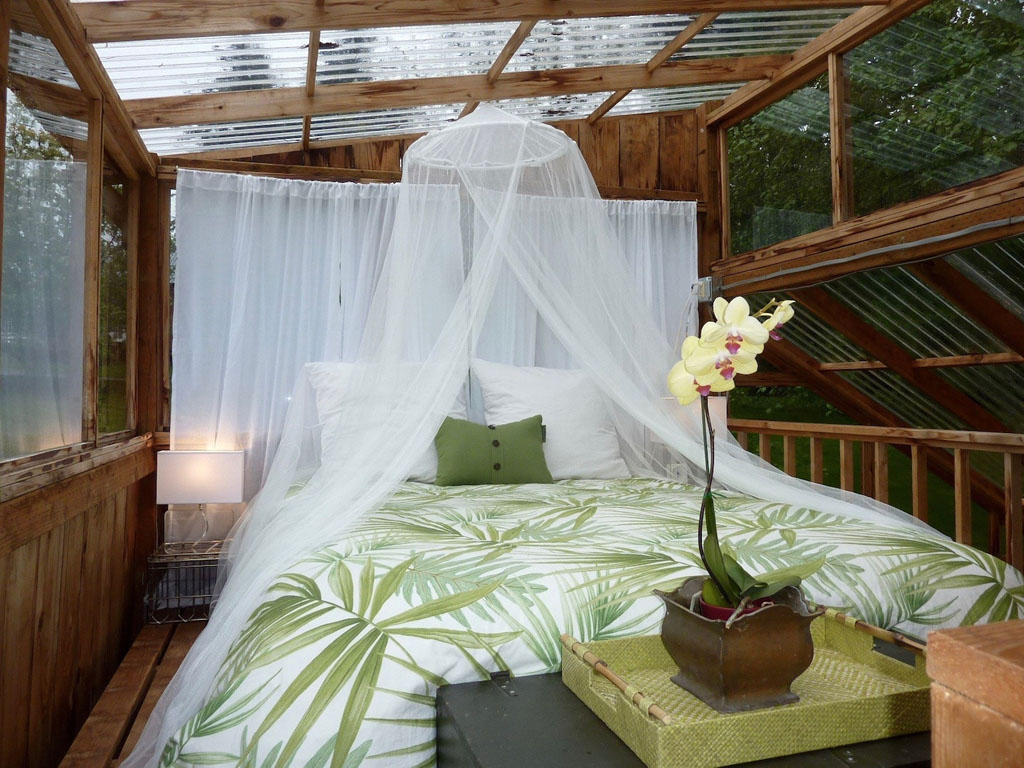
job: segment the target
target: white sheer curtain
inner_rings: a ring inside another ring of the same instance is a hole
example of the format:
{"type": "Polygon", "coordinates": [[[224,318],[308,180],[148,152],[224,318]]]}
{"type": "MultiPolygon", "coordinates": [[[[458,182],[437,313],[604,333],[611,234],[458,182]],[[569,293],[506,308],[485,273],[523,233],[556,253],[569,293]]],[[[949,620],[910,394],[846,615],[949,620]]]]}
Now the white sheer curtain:
{"type": "Polygon", "coordinates": [[[82,430],[84,257],[85,164],[65,161],[8,159],[5,168],[2,296],[0,300],[0,460],[81,441],[82,430]]]}
{"type": "MultiPolygon", "coordinates": [[[[398,185],[360,185],[273,179],[181,170],[177,184],[177,238],[171,426],[173,447],[245,448],[248,492],[252,496],[266,477],[294,385],[304,363],[323,360],[355,360],[390,240],[400,189],[398,185]]],[[[669,342],[678,335],[684,304],[696,275],[695,204],[684,201],[587,201],[608,213],[630,272],[669,342]]],[[[480,344],[480,355],[503,362],[564,367],[573,363],[508,270],[503,271],[480,344]]],[[[436,286],[416,294],[417,300],[435,303],[439,291],[458,294],[466,273],[447,274],[439,267],[431,274],[436,286]]],[[[451,237],[461,237],[456,202],[439,220],[449,222],[451,237]]],[[[428,348],[438,331],[419,327],[428,348]]],[[[452,241],[451,250],[461,253],[461,245],[452,241]]]]}
{"type": "Polygon", "coordinates": [[[180,170],[177,180],[177,258],[173,328],[173,367],[171,425],[172,446],[246,450],[246,496],[256,493],[266,475],[297,376],[305,362],[350,358],[358,347],[372,293],[380,274],[397,205],[396,185],[310,182],[180,170]]]}

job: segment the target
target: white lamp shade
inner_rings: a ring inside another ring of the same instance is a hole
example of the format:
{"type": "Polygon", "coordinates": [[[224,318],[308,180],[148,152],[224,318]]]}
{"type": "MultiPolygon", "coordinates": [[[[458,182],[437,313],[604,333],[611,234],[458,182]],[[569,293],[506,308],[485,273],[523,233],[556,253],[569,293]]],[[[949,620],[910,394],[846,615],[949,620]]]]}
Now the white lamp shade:
{"type": "Polygon", "coordinates": [[[244,451],[211,451],[160,451],[157,455],[157,477],[156,500],[158,504],[193,504],[240,503],[243,499],[244,451]]]}
{"type": "MultiPolygon", "coordinates": [[[[712,425],[716,433],[716,439],[724,439],[728,428],[728,395],[714,395],[707,398],[712,425]]],[[[686,406],[682,405],[673,397],[666,397],[665,401],[669,402],[675,416],[680,423],[696,429],[700,428],[701,397],[686,406]]],[[[655,442],[661,442],[659,438],[655,438],[655,442]]]]}

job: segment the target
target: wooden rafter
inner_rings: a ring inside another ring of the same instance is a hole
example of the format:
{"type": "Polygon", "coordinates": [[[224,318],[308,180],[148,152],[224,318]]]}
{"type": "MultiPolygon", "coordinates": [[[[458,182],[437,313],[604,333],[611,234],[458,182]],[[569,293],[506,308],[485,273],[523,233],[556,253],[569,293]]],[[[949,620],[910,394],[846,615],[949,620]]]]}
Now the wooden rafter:
{"type": "Polygon", "coordinates": [[[318,88],[314,96],[308,96],[303,88],[279,88],[261,92],[256,96],[250,91],[234,91],[132,100],[126,104],[136,125],[142,128],[263,119],[360,111],[392,107],[424,106],[464,101],[482,101],[573,93],[588,93],[627,88],[648,88],[746,81],[770,76],[789,60],[788,56],[769,55],[687,60],[669,63],[649,72],[643,64],[505,73],[491,84],[485,75],[459,76],[336,84],[318,88]]]}
{"type": "MultiPolygon", "coordinates": [[[[313,97],[315,92],[318,57],[320,42],[320,30],[312,30],[309,35],[305,82],[305,90],[307,97],[313,97]]],[[[305,152],[309,149],[312,116],[307,114],[303,116],[302,147],[305,152]]]]}
{"type": "MultiPolygon", "coordinates": [[[[663,64],[667,62],[669,58],[680,50],[717,18],[718,13],[711,12],[700,15],[696,18],[682,30],[667,44],[646,63],[647,72],[652,72],[663,64]]],[[[588,123],[593,124],[606,114],[626,96],[630,93],[630,89],[620,89],[611,94],[587,119],[588,123]]]]}
{"type": "MultiPolygon", "coordinates": [[[[604,0],[462,0],[458,3],[447,0],[332,0],[326,3],[298,2],[291,0],[254,0],[244,3],[233,0],[108,0],[76,4],[91,42],[295,31],[317,29],[345,29],[441,23],[516,21],[576,17],[609,17],[629,15],[693,13],[735,11],[764,11],[767,3],[763,0],[633,0],[621,3],[604,0]]],[[[771,8],[786,9],[850,7],[848,0],[778,0],[771,8]]],[[[862,5],[882,5],[886,0],[857,0],[862,5]]]]}
{"type": "Polygon", "coordinates": [[[790,289],[832,279],[866,269],[909,263],[1024,232],[1024,168],[1017,168],[1000,174],[840,223],[824,229],[753,251],[728,257],[710,266],[711,273],[722,280],[724,295],[790,289]]]}
{"type": "MultiPolygon", "coordinates": [[[[486,82],[491,85],[498,79],[511,59],[529,36],[536,24],[536,20],[522,21],[505,44],[486,74],[486,82]]],[[[460,118],[470,114],[478,105],[480,101],[468,101],[460,114],[460,118]]]]}
{"type": "Polygon", "coordinates": [[[87,42],[85,29],[69,0],[27,0],[28,6],[33,10],[46,34],[55,46],[84,93],[90,99],[101,99],[105,102],[104,113],[108,133],[107,150],[120,160],[124,171],[131,178],[137,177],[137,169],[151,174],[155,168],[155,159],[147,150],[122,101],[93,48],[87,42]]]}
{"type": "Polygon", "coordinates": [[[927,4],[931,0],[891,0],[885,5],[860,9],[796,51],[790,63],[778,71],[771,79],[761,82],[752,82],[740,88],[724,100],[722,105],[708,116],[710,123],[728,127],[757,112],[796,88],[823,73],[827,67],[828,55],[835,53],[845,53],[927,4]]]}
{"type": "Polygon", "coordinates": [[[1018,355],[1024,355],[1024,321],[988,293],[979,287],[959,270],[944,260],[937,259],[909,265],[909,270],[930,287],[958,307],[978,324],[984,327],[1018,355]]]}
{"type": "Polygon", "coordinates": [[[795,296],[800,305],[814,314],[821,320],[837,330],[872,356],[883,362],[936,403],[960,419],[972,429],[995,432],[1012,431],[995,416],[932,370],[915,366],[913,357],[897,344],[866,321],[857,313],[819,287],[801,289],[795,296]]]}

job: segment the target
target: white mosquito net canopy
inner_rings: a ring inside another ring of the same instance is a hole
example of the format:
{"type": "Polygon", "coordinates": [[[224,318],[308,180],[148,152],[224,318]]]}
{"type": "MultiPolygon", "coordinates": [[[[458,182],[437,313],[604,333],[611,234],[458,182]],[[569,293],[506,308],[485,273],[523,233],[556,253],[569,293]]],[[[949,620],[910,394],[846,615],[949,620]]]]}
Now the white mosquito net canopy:
{"type": "MultiPolygon", "coordinates": [[[[284,432],[265,485],[235,529],[222,563],[218,598],[209,623],[164,694],[125,768],[156,765],[164,744],[204,702],[229,649],[279,573],[310,552],[342,536],[353,522],[385,501],[404,480],[430,443],[467,381],[472,358],[486,355],[489,324],[500,323],[503,301],[529,301],[541,324],[560,344],[568,361],[589,373],[603,394],[618,430],[623,457],[634,475],[678,478],[680,465],[693,481],[702,482],[703,450],[698,406],[682,409],[668,397],[666,374],[679,355],[658,327],[633,281],[590,172],[575,143],[559,130],[482,105],[468,117],[416,141],[405,154],[399,203],[387,257],[371,307],[358,359],[347,367],[344,398],[333,409],[318,409],[309,380],[301,375],[290,405],[284,432]]],[[[863,497],[789,477],[743,449],[725,433],[717,436],[716,482],[722,487],[760,498],[857,518],[911,526],[920,524],[905,513],[863,497]]]]}

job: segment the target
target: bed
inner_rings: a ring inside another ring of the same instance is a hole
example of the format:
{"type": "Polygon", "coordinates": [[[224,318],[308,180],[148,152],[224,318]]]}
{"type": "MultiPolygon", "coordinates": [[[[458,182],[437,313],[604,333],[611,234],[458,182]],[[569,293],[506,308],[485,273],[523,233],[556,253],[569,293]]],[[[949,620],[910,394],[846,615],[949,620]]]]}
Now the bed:
{"type": "MultiPolygon", "coordinates": [[[[341,541],[326,541],[315,553],[283,571],[232,647],[218,675],[214,693],[165,747],[160,765],[334,766],[428,766],[434,763],[434,692],[439,685],[487,678],[491,670],[506,669],[523,676],[559,669],[559,635],[566,631],[584,640],[657,632],[663,610],[651,591],[700,572],[695,537],[700,490],[666,481],[633,478],[620,480],[574,480],[545,485],[497,485],[446,487],[410,482],[341,541]]],[[[840,608],[874,624],[922,636],[933,628],[1017,618],[1024,612],[1024,578],[998,558],[927,532],[865,523],[723,491],[718,501],[720,531],[753,573],[824,555],[827,564],[804,584],[813,600],[840,608]]]]}

